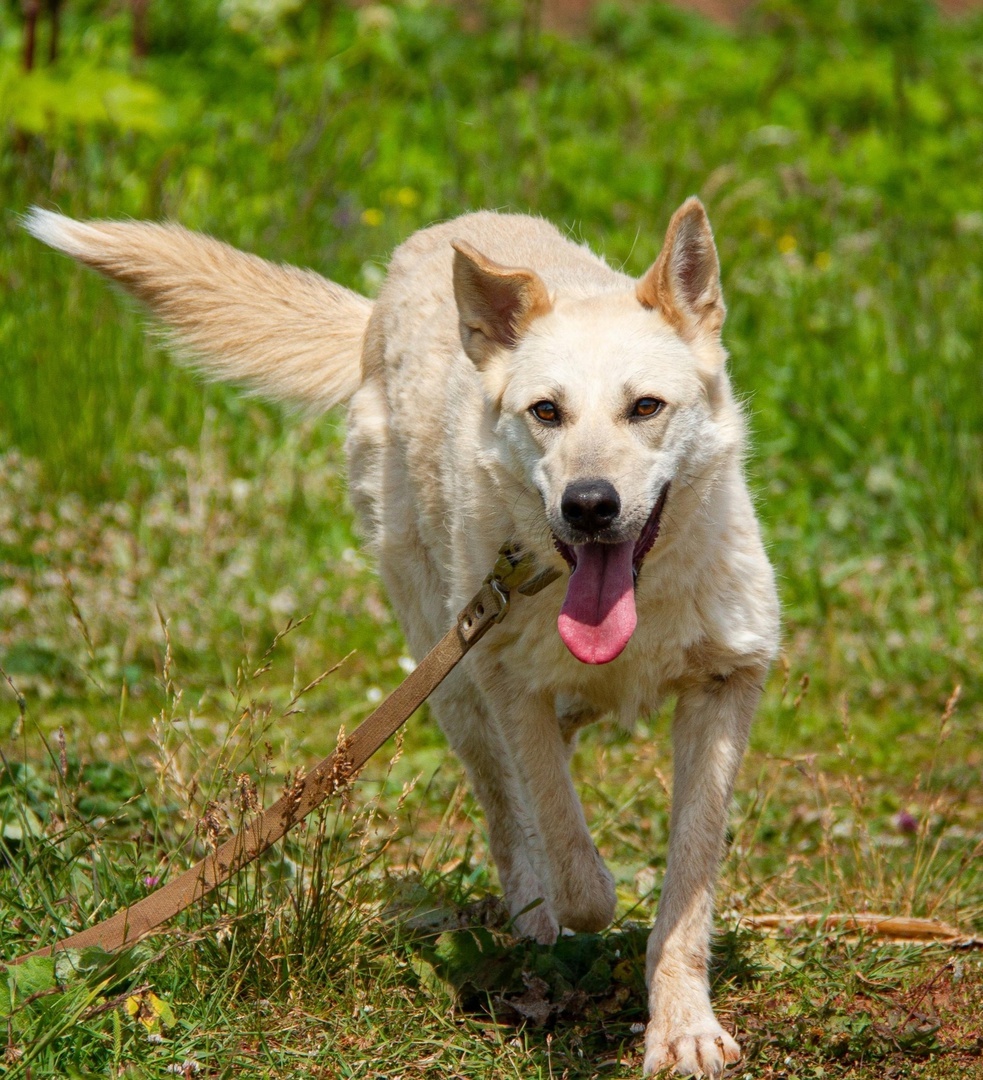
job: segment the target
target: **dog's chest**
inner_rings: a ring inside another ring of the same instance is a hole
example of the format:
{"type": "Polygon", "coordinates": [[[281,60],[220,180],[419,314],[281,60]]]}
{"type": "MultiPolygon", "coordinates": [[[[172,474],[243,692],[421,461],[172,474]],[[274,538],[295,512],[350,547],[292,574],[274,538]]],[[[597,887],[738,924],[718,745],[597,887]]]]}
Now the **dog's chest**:
{"type": "Polygon", "coordinates": [[[519,687],[538,699],[552,702],[560,723],[576,728],[611,712],[625,725],[657,710],[667,694],[685,677],[691,645],[701,637],[701,628],[693,606],[678,602],[671,612],[664,606],[652,613],[645,604],[640,607],[638,628],[621,656],[605,665],[587,665],[572,657],[556,630],[557,604],[545,594],[530,600],[519,599],[508,621],[488,644],[498,670],[507,673],[510,686],[519,687]]]}

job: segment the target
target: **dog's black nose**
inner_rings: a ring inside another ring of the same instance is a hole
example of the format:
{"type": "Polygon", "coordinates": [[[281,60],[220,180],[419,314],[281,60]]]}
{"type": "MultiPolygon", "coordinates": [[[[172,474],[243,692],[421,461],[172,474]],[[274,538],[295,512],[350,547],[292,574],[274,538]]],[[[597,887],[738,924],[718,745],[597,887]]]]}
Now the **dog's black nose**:
{"type": "Polygon", "coordinates": [[[565,490],[561,502],[561,512],[564,519],[570,526],[584,533],[597,533],[611,525],[621,511],[620,499],[614,486],[605,479],[589,479],[570,483],[565,490]]]}

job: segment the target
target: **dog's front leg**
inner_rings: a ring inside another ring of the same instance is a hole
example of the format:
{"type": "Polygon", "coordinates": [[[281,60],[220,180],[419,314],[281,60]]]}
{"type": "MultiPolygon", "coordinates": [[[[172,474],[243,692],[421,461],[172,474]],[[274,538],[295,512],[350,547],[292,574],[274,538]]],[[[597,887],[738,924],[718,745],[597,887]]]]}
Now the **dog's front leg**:
{"type": "Polygon", "coordinates": [[[613,880],[593,842],[569,771],[570,743],[564,739],[553,702],[531,695],[526,695],[500,682],[497,692],[490,694],[524,791],[525,798],[541,843],[547,870],[548,900],[560,925],[574,930],[597,931],[608,925],[613,917],[616,900],[613,880]]]}
{"type": "Polygon", "coordinates": [[[510,746],[478,688],[460,670],[440,688],[431,700],[431,704],[453,748],[466,767],[473,790],[485,814],[491,851],[496,865],[508,908],[519,933],[545,944],[555,942],[559,929],[547,886],[546,859],[522,780],[515,766],[510,746]]]}
{"type": "Polygon", "coordinates": [[[739,1060],[740,1047],[716,1020],[710,1002],[707,968],[715,886],[723,849],[729,801],[746,744],[752,714],[760,697],[764,671],[758,667],[741,669],[680,692],[673,725],[674,785],[667,866],[656,922],[648,942],[647,959],[650,1017],[645,1039],[644,1071],[646,1075],[673,1067],[679,1075],[721,1077],[727,1064],[739,1060]]]}

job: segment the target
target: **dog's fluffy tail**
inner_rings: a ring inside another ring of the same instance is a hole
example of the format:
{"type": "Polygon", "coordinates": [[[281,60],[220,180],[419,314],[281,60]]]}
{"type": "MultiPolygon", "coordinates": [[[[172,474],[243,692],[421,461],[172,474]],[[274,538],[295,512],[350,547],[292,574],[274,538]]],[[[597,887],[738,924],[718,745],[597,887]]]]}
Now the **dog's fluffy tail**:
{"type": "Polygon", "coordinates": [[[362,342],[372,307],[371,301],[310,271],[274,264],[175,225],[105,221],[81,222],[34,207],[23,224],[37,238],[115,280],[146,305],[165,324],[175,345],[207,376],[243,383],[264,396],[319,410],[348,399],[359,385],[362,342]]]}

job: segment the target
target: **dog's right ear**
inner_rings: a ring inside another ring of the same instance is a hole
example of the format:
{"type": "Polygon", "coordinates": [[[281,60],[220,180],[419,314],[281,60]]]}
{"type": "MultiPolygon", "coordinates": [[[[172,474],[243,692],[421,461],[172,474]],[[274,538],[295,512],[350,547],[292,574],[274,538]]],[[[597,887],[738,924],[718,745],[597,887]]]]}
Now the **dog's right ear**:
{"type": "Polygon", "coordinates": [[[459,315],[461,338],[466,353],[479,368],[484,366],[494,352],[501,348],[513,349],[532,320],[553,310],[546,284],[530,269],[505,267],[484,256],[465,241],[456,238],[451,243],[455,251],[453,267],[453,287],[459,315]]]}

